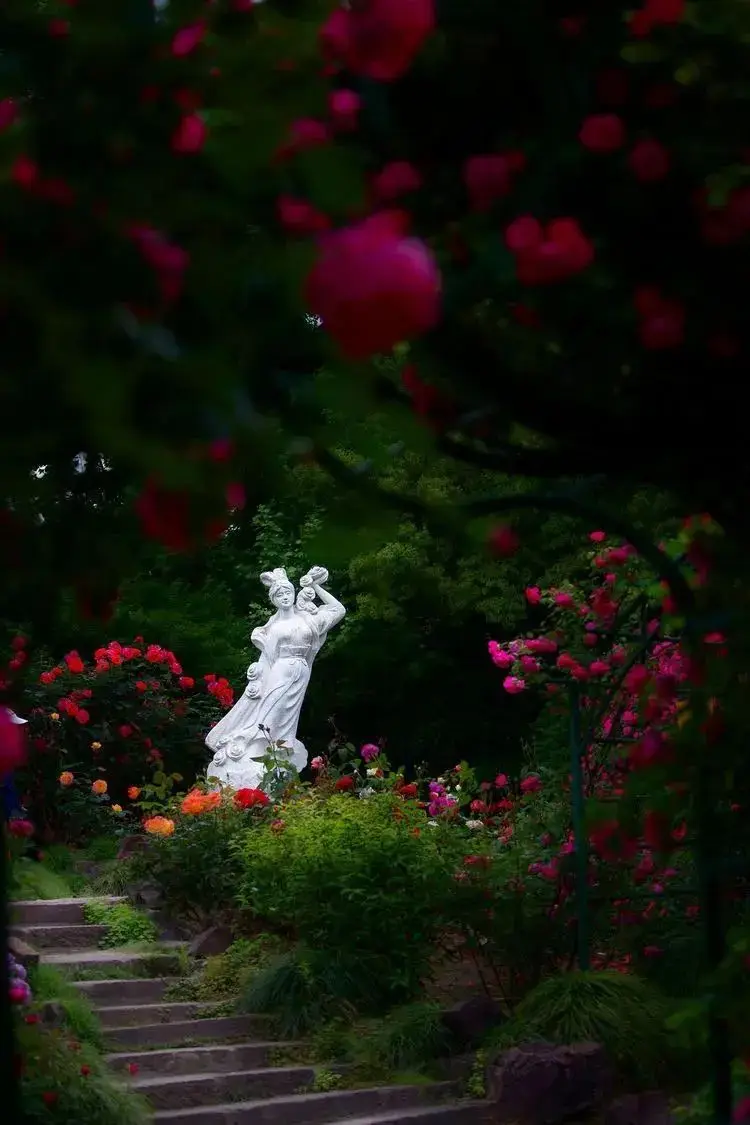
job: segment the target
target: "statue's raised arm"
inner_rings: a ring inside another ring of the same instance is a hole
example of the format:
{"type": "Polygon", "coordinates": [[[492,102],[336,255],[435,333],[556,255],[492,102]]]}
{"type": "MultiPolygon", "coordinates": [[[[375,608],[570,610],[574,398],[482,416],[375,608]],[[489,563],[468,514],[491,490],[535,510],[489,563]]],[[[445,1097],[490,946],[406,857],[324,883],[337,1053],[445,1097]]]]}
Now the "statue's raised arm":
{"type": "Polygon", "coordinates": [[[324,567],[314,566],[299,580],[302,588],[312,588],[322,604],[318,609],[318,613],[321,618],[321,626],[327,631],[341,622],[346,615],[346,607],[328,591],[325,587],[329,580],[329,573],[324,567]]]}

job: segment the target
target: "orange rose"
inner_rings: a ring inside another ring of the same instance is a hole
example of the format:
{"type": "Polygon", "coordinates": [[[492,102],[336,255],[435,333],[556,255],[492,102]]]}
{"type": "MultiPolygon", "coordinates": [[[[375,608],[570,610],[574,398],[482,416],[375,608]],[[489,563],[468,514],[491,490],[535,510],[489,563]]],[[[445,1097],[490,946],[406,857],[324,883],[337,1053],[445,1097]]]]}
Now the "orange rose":
{"type": "Polygon", "coordinates": [[[183,814],[190,815],[200,815],[218,806],[221,801],[221,795],[217,790],[209,793],[204,793],[197,789],[193,789],[184,798],[181,805],[181,810],[183,814]]]}
{"type": "Polygon", "coordinates": [[[173,820],[160,815],[156,815],[144,821],[144,828],[147,833],[165,837],[172,835],[175,830],[175,824],[173,820]]]}
{"type": "Polygon", "coordinates": [[[97,779],[92,784],[91,788],[93,793],[97,795],[103,795],[107,793],[108,786],[106,781],[103,779],[97,779]]]}
{"type": "Polygon", "coordinates": [[[74,782],[74,776],[72,772],[68,771],[63,771],[59,778],[59,784],[63,787],[67,787],[71,786],[74,782]]]}
{"type": "Polygon", "coordinates": [[[130,786],[127,791],[127,795],[129,799],[133,801],[137,800],[140,795],[141,790],[136,786],[130,786]]]}

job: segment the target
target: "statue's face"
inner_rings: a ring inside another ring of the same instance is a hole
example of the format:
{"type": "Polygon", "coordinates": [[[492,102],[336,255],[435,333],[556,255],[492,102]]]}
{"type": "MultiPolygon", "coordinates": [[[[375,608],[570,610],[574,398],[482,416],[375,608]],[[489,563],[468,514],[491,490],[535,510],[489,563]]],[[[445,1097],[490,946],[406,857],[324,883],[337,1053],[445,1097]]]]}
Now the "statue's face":
{"type": "Polygon", "coordinates": [[[291,583],[281,583],[272,590],[271,595],[271,602],[278,608],[290,608],[294,603],[294,588],[291,583]]]}

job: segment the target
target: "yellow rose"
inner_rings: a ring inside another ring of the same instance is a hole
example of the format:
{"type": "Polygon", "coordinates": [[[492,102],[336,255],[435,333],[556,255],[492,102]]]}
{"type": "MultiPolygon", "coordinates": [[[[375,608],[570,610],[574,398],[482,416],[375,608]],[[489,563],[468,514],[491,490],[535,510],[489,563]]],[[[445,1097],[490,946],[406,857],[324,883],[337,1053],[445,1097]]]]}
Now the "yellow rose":
{"type": "Polygon", "coordinates": [[[92,751],[97,751],[101,749],[102,744],[98,741],[95,741],[91,743],[91,747],[92,751]]]}
{"type": "Polygon", "coordinates": [[[54,721],[59,721],[60,717],[59,713],[57,712],[51,712],[49,718],[54,721]]]}
{"type": "Polygon", "coordinates": [[[118,804],[113,804],[111,807],[113,813],[120,813],[123,811],[121,806],[118,804]]]}

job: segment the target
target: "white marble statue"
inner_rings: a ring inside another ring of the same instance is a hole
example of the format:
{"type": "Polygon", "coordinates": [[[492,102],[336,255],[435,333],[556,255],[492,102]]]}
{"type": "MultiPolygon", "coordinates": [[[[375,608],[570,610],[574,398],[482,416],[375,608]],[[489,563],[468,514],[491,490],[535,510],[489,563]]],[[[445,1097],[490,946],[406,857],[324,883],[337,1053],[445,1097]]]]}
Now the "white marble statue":
{"type": "Polygon", "coordinates": [[[252,759],[260,758],[268,751],[269,743],[284,742],[283,752],[298,772],[306,766],[308,757],[305,746],[297,737],[298,723],[314,660],[325,641],[329,630],[341,622],[346,613],[345,607],[324,588],[329,573],[322,567],[313,567],[300,581],[300,590],[295,601],[295,589],[284,569],[278,568],[260,575],[275,611],[265,625],[251,631],[251,642],[260,652],[260,658],[247,669],[247,688],[230,711],[212,729],[204,741],[215,754],[207,770],[207,778],[238,789],[259,787],[264,775],[264,763],[252,759]]]}

